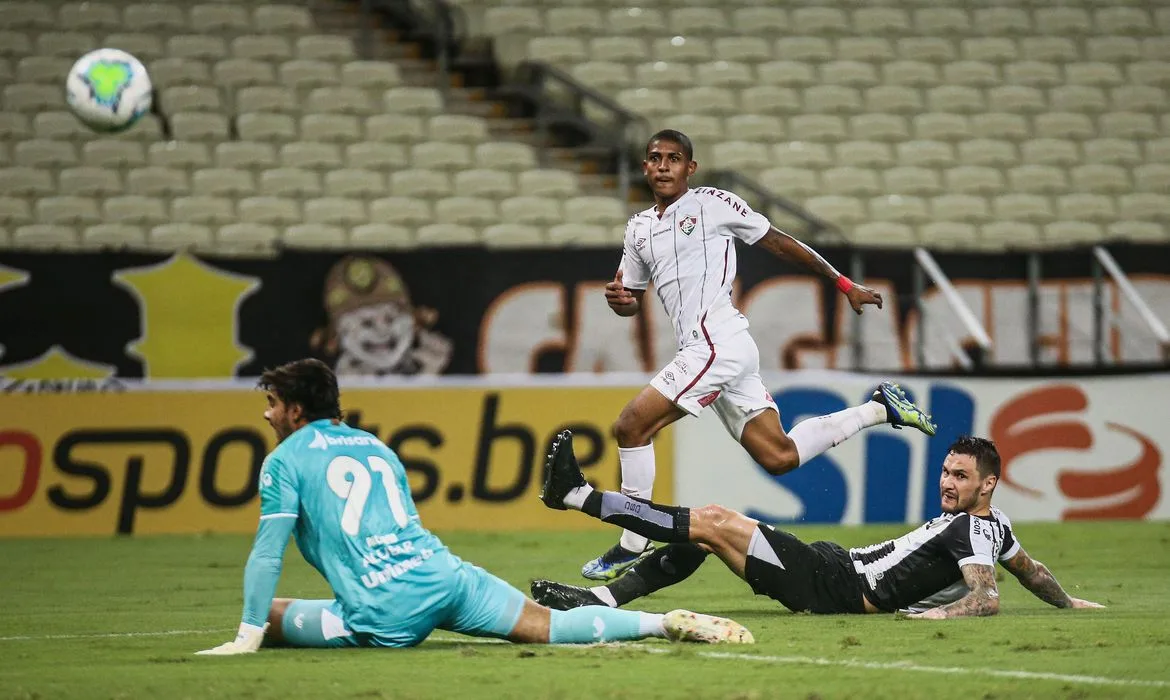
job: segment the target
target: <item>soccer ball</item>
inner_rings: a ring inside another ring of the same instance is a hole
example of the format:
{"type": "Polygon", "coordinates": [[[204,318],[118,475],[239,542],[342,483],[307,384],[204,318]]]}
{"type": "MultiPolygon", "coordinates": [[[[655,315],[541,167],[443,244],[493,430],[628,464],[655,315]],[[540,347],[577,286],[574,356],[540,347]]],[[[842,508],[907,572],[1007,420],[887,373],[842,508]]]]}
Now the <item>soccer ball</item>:
{"type": "Polygon", "coordinates": [[[85,54],[73,66],[68,75],[66,87],[66,101],[78,119],[92,129],[99,132],[118,132],[129,128],[152,108],[152,82],[143,64],[131,54],[116,49],[104,48],[85,54]]]}

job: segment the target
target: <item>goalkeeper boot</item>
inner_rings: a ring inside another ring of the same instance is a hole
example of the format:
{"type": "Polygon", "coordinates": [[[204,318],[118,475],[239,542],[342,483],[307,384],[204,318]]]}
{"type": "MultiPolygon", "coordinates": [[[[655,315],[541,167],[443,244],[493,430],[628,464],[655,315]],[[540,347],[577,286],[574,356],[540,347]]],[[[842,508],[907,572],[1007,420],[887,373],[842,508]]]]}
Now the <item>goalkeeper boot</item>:
{"type": "Polygon", "coordinates": [[[732,620],[683,610],[675,610],[664,614],[663,625],[672,641],[687,641],[705,643],[753,644],[755,640],[750,631],[742,625],[732,620]]]}

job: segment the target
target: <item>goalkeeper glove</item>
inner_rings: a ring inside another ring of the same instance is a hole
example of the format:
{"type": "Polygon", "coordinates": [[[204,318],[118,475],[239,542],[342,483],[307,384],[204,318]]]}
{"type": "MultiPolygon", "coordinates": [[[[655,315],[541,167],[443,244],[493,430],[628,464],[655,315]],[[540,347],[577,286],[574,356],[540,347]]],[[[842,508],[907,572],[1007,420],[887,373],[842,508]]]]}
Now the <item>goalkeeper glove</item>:
{"type": "Polygon", "coordinates": [[[241,622],[236,639],[220,645],[211,649],[196,652],[197,655],[231,655],[253,653],[257,651],[261,645],[268,624],[266,622],[263,627],[247,624],[241,622]]]}

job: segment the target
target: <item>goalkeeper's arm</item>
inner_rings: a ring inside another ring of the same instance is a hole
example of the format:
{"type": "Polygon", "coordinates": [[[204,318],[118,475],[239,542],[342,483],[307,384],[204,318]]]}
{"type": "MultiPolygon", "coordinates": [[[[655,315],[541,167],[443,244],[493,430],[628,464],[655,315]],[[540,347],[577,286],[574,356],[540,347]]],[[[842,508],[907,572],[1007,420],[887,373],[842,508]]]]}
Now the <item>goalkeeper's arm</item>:
{"type": "Polygon", "coordinates": [[[267,626],[266,622],[280,575],[284,551],[295,525],[295,518],[291,517],[261,518],[250,556],[245,567],[244,584],[244,610],[236,639],[211,649],[197,652],[202,655],[228,655],[255,652],[260,646],[267,626]]]}

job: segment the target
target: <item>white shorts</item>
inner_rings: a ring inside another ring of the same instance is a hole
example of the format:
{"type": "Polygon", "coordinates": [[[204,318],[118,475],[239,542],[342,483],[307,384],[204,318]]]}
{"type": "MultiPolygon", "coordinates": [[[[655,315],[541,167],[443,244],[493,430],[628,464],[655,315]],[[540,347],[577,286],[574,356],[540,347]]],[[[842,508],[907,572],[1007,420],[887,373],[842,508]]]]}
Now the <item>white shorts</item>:
{"type": "Polygon", "coordinates": [[[765,409],[776,409],[773,398],[765,386],[759,372],[759,350],[746,328],[734,332],[725,337],[702,334],[697,340],[683,347],[676,355],[651,381],[651,386],[692,416],[697,416],[706,406],[711,406],[733,438],[739,441],[745,424],[765,409]]]}

